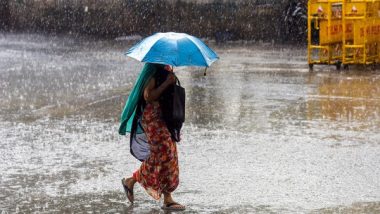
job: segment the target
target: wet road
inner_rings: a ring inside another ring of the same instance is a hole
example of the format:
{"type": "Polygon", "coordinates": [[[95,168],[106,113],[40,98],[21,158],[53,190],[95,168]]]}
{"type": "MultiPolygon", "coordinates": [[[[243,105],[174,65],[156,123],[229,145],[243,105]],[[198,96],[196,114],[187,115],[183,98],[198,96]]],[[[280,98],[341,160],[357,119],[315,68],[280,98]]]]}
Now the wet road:
{"type": "MultiPolygon", "coordinates": [[[[176,200],[188,206],[187,213],[331,213],[341,212],[372,213],[380,212],[380,76],[380,72],[362,68],[353,68],[348,72],[336,72],[333,67],[316,66],[314,73],[308,72],[304,48],[276,47],[265,44],[237,44],[225,46],[214,47],[221,59],[207,71],[207,76],[203,76],[203,70],[196,68],[177,68],[176,72],[187,91],[187,117],[183,132],[183,140],[179,145],[180,173],[180,185],[174,195],[176,200]]],[[[86,38],[46,37],[39,35],[24,35],[0,34],[0,213],[27,212],[56,213],[60,212],[117,213],[161,213],[160,202],[153,201],[140,187],[136,186],[136,204],[132,206],[127,202],[119,180],[134,171],[140,164],[129,155],[128,138],[117,134],[119,115],[142,64],[121,55],[134,41],[123,40],[111,41],[97,41],[86,38]]]]}

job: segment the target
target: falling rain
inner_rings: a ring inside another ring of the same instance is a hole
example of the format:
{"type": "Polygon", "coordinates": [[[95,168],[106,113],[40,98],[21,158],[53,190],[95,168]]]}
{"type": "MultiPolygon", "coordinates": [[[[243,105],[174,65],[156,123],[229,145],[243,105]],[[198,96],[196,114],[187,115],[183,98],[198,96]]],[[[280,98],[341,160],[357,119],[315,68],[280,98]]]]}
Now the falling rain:
{"type": "Polygon", "coordinates": [[[380,213],[380,74],[378,66],[354,65],[338,71],[335,66],[316,65],[311,72],[308,65],[307,38],[307,1],[285,0],[226,1],[219,0],[197,1],[118,0],[104,1],[76,0],[2,0],[0,6],[0,213],[161,213],[162,201],[154,201],[139,184],[135,188],[135,204],[129,204],[119,180],[140,167],[140,162],[130,154],[129,136],[118,135],[120,115],[143,64],[124,55],[125,51],[142,39],[156,32],[185,32],[198,37],[219,54],[220,59],[209,68],[205,77],[203,67],[175,67],[174,70],[186,92],[186,118],[182,131],[182,141],[178,143],[180,174],[180,184],[173,196],[188,208],[183,213],[380,213]]]}

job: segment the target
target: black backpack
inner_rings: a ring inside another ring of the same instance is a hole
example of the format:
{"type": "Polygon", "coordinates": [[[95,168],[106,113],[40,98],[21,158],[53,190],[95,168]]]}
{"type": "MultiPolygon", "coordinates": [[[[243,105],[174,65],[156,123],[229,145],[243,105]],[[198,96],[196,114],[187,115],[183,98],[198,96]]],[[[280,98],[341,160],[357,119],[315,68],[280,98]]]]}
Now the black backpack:
{"type": "MultiPolygon", "coordinates": [[[[176,84],[170,86],[160,95],[159,102],[162,110],[163,118],[172,137],[176,142],[180,142],[180,131],[185,120],[185,90],[180,84],[178,78],[176,78],[176,84]]],[[[169,72],[163,69],[158,69],[154,77],[156,82],[156,88],[160,86],[166,79],[169,73],[169,72]]]]}

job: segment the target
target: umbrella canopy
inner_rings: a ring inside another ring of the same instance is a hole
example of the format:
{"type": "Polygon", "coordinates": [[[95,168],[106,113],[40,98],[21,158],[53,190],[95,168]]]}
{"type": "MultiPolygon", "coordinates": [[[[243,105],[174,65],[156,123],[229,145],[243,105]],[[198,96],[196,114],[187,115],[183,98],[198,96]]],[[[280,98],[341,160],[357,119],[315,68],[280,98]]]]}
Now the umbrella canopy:
{"type": "Polygon", "coordinates": [[[193,36],[183,33],[167,32],[169,33],[157,33],[144,39],[130,49],[125,55],[143,62],[146,62],[162,64],[168,64],[174,66],[197,66],[208,67],[219,58],[216,53],[212,50],[199,39],[193,36]]]}

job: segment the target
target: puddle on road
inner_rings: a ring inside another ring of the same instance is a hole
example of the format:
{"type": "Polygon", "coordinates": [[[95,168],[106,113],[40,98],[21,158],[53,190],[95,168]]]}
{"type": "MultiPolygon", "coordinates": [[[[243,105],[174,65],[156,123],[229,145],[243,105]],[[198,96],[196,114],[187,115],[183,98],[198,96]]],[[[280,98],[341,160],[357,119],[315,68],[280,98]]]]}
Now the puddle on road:
{"type": "MultiPolygon", "coordinates": [[[[175,194],[176,200],[189,206],[188,213],[250,213],[283,213],[306,212],[326,213],[345,212],[375,212],[379,211],[380,191],[380,132],[380,71],[363,71],[352,69],[348,72],[337,72],[332,68],[316,65],[315,72],[309,73],[305,59],[306,51],[300,48],[247,45],[214,47],[222,59],[209,68],[205,77],[203,68],[176,68],[177,74],[187,91],[186,123],[183,129],[183,142],[179,143],[180,175],[181,184],[175,194]]],[[[128,138],[117,135],[118,120],[125,101],[142,64],[126,58],[121,54],[132,44],[119,41],[88,41],[70,38],[1,34],[0,39],[0,155],[0,212],[29,212],[162,213],[159,202],[154,201],[138,186],[136,190],[137,205],[131,206],[127,203],[119,180],[134,171],[140,164],[129,155],[128,138]]]]}

